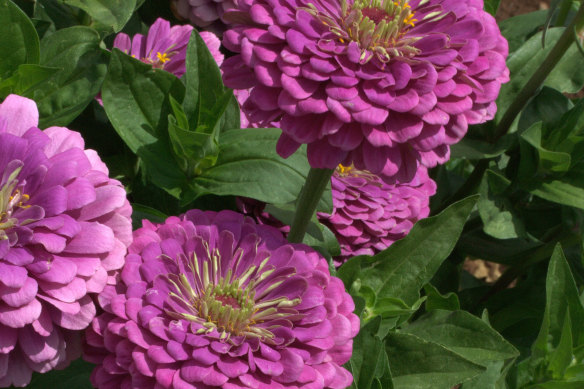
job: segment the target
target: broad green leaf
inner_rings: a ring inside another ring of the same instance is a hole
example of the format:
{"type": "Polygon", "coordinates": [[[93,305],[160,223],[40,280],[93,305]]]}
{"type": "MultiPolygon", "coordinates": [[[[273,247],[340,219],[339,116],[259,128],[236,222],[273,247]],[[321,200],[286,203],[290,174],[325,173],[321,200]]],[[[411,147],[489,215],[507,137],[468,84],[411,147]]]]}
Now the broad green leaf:
{"type": "Polygon", "coordinates": [[[219,130],[226,130],[239,128],[239,106],[232,93],[223,86],[221,73],[215,60],[197,31],[193,30],[188,44],[185,63],[186,71],[183,77],[186,85],[186,92],[183,107],[189,121],[191,129],[199,128],[198,132],[212,133],[217,131],[216,127],[220,126],[219,130]],[[219,104],[217,103],[225,98],[229,99],[219,104]],[[227,110],[227,115],[223,115],[227,110]]]}
{"type": "Polygon", "coordinates": [[[580,300],[578,290],[571,272],[570,268],[559,243],[555,249],[549,264],[546,282],[546,306],[542,325],[537,339],[532,347],[534,359],[540,358],[555,349],[560,345],[564,328],[563,322],[566,317],[570,319],[571,327],[571,335],[574,347],[584,344],[584,307],[580,300]]]}
{"type": "MultiPolygon", "coordinates": [[[[312,218],[309,224],[305,235],[302,242],[313,247],[322,247],[328,252],[330,256],[337,256],[341,254],[339,243],[334,234],[329,228],[319,222],[315,214],[312,218]]],[[[285,225],[289,226],[292,224],[295,214],[295,206],[294,203],[282,205],[267,204],[264,211],[273,216],[285,225]]],[[[330,192],[330,185],[325,190],[319,206],[321,208],[326,206],[324,198],[332,196],[330,192]]]]}
{"type": "Polygon", "coordinates": [[[570,169],[570,171],[559,177],[540,178],[539,180],[534,180],[525,185],[525,189],[537,196],[549,201],[582,209],[584,209],[584,163],[581,161],[570,169]]]}
{"type": "Polygon", "coordinates": [[[510,186],[511,182],[503,176],[491,170],[487,170],[479,188],[480,198],[477,205],[479,213],[484,225],[484,232],[489,235],[499,239],[509,239],[525,236],[525,228],[521,219],[517,216],[515,211],[511,202],[503,193],[506,187],[510,186]]]}
{"type": "Polygon", "coordinates": [[[551,353],[548,366],[548,370],[552,372],[552,377],[558,379],[562,379],[567,369],[573,361],[573,347],[572,328],[571,330],[572,323],[570,317],[570,312],[569,308],[566,312],[560,337],[559,343],[556,349],[551,353]]]}
{"type": "Polygon", "coordinates": [[[178,198],[187,183],[186,177],[177,164],[170,156],[171,151],[167,130],[168,116],[171,112],[169,94],[173,96],[178,101],[182,100],[184,88],[178,79],[170,73],[157,69],[132,58],[115,48],[112,53],[107,75],[102,90],[102,98],[107,115],[115,129],[130,149],[140,157],[146,172],[155,184],[174,196],[178,198]]]}
{"type": "Polygon", "coordinates": [[[563,152],[558,152],[545,149],[541,144],[541,139],[542,123],[538,122],[533,125],[521,135],[521,139],[525,141],[530,145],[537,150],[538,158],[538,174],[559,173],[563,173],[569,170],[571,163],[571,158],[570,154],[563,152]]]}
{"type": "Polygon", "coordinates": [[[40,55],[39,52],[39,39],[35,29],[29,18],[11,0],[0,0],[0,46],[2,49],[2,58],[0,61],[0,80],[9,77],[21,64],[38,64],[40,55]]]}
{"type": "Polygon", "coordinates": [[[42,40],[40,65],[61,69],[51,79],[34,89],[34,99],[37,103],[40,115],[40,127],[43,128],[54,125],[65,126],[82,112],[98,93],[107,70],[108,52],[100,48],[100,37],[96,31],[88,27],[76,26],[57,31],[42,40]]]}
{"type": "Polygon", "coordinates": [[[483,365],[487,362],[505,360],[519,356],[519,352],[496,331],[481,319],[465,311],[434,310],[422,316],[406,327],[403,331],[417,336],[425,340],[435,342],[475,363],[483,365]]]}
{"type": "Polygon", "coordinates": [[[486,363],[486,371],[462,385],[461,389],[508,389],[508,387],[505,383],[505,378],[510,367],[511,367],[514,360],[511,360],[507,362],[500,360],[486,363]]]}
{"type": "Polygon", "coordinates": [[[92,26],[98,30],[119,32],[129,20],[136,6],[136,0],[59,0],[64,4],[77,7],[83,10],[90,15],[93,20],[92,26]]]}
{"type": "Polygon", "coordinates": [[[389,389],[393,388],[391,381],[391,376],[388,358],[386,352],[383,342],[376,334],[382,320],[378,317],[370,322],[360,330],[359,334],[353,339],[353,352],[350,360],[348,366],[353,375],[354,380],[350,388],[359,389],[370,389],[376,379],[383,379],[387,384],[382,388],[389,389]]]}
{"type": "Polygon", "coordinates": [[[506,38],[509,44],[509,51],[512,53],[524,44],[523,43],[541,27],[546,22],[546,11],[542,10],[540,11],[532,12],[515,16],[505,20],[501,21],[499,25],[501,30],[502,35],[506,38]]]}
{"type": "Polygon", "coordinates": [[[458,201],[436,216],[419,221],[405,238],[394,243],[390,247],[371,258],[366,268],[362,270],[358,277],[360,283],[371,288],[379,298],[390,297],[402,299],[406,304],[412,305],[418,298],[420,289],[427,284],[442,263],[448,256],[456,244],[466,220],[477,200],[477,196],[458,201]]]}
{"type": "Polygon", "coordinates": [[[65,388],[78,389],[92,389],[93,387],[90,382],[90,375],[95,366],[78,358],[70,364],[66,369],[60,370],[53,370],[43,374],[34,373],[30,383],[25,387],[28,389],[65,388]]]}
{"type": "MultiPolygon", "coordinates": [[[[533,36],[518,49],[508,58],[507,62],[511,75],[511,81],[502,86],[497,103],[498,107],[508,107],[511,103],[519,91],[526,83],[543,61],[563,32],[565,28],[560,27],[549,29],[546,39],[546,46],[542,49],[541,42],[541,31],[533,36]]],[[[562,92],[578,92],[584,84],[584,67],[578,66],[581,61],[581,55],[576,45],[572,45],[562,57],[558,64],[546,79],[544,84],[557,89],[562,92]]],[[[497,114],[497,122],[506,111],[501,108],[497,114]]]]}
{"type": "Polygon", "coordinates": [[[484,9],[488,12],[493,16],[495,16],[496,13],[499,6],[500,0],[485,0],[484,5],[484,9]]]}
{"type": "Polygon", "coordinates": [[[142,227],[143,220],[148,220],[154,223],[164,223],[164,222],[168,216],[162,212],[158,210],[148,206],[134,202],[132,202],[132,220],[133,228],[136,229],[142,227]]]}
{"type": "Polygon", "coordinates": [[[34,92],[35,88],[39,87],[44,83],[50,80],[60,69],[33,64],[23,64],[18,66],[17,70],[12,74],[10,78],[0,81],[0,99],[11,93],[31,98],[34,97],[34,92]]]}
{"type": "Polygon", "coordinates": [[[538,122],[542,122],[542,134],[546,134],[546,130],[553,131],[563,124],[562,118],[574,105],[571,100],[567,98],[564,94],[557,90],[545,85],[527,105],[522,112],[518,124],[518,130],[520,134],[531,127],[538,122]]]}
{"type": "Polygon", "coordinates": [[[399,389],[450,389],[454,386],[469,380],[485,371],[485,368],[466,359],[457,353],[433,342],[427,341],[414,335],[405,333],[390,333],[386,339],[386,349],[389,360],[394,388],[399,389]]]}
{"type": "Polygon", "coordinates": [[[569,382],[565,381],[550,381],[542,383],[527,387],[526,389],[580,389],[584,388],[584,380],[579,380],[577,381],[573,381],[569,382]]]}
{"type": "Polygon", "coordinates": [[[443,295],[430,283],[424,286],[424,291],[427,297],[425,307],[427,311],[430,311],[440,309],[455,311],[460,309],[460,304],[458,298],[456,294],[451,292],[446,294],[447,295],[443,295]]]}
{"type": "Polygon", "coordinates": [[[451,158],[461,158],[474,159],[493,158],[502,154],[513,145],[514,141],[513,136],[503,136],[495,145],[483,139],[472,138],[473,134],[471,132],[459,142],[451,146],[451,158]]]}
{"type": "Polygon", "coordinates": [[[281,158],[276,151],[276,142],[282,132],[278,129],[238,129],[224,132],[220,137],[219,152],[216,164],[206,170],[200,175],[194,178],[192,185],[197,197],[206,194],[245,196],[265,202],[276,204],[283,204],[295,201],[308,173],[309,169],[304,149],[285,159],[281,158]]]}

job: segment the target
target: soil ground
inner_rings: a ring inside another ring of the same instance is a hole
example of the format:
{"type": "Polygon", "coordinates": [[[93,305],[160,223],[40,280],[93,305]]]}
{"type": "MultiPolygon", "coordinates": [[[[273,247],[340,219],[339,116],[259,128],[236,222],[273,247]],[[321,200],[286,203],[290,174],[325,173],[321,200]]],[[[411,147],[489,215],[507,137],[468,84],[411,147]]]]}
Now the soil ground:
{"type": "Polygon", "coordinates": [[[545,0],[501,0],[499,8],[497,14],[497,20],[501,21],[513,16],[534,11],[541,9],[547,9],[549,6],[549,1],[545,0]]]}

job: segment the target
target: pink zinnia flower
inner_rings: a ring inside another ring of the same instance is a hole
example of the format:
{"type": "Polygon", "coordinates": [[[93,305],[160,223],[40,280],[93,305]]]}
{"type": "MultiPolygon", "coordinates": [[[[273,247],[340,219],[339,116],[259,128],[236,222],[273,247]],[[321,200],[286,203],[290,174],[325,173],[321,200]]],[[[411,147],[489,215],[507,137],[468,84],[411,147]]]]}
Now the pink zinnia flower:
{"type": "MultiPolygon", "coordinates": [[[[121,33],[117,35],[114,41],[113,47],[118,49],[129,55],[134,57],[145,63],[151,64],[155,68],[162,69],[181,77],[185,72],[185,68],[186,50],[193,27],[189,25],[176,25],[171,27],[169,22],[159,17],[151,26],[146,37],[141,34],[137,34],[131,39],[127,34],[121,33]]],[[[204,31],[199,34],[207,46],[213,57],[219,66],[222,64],[224,55],[219,51],[220,45],[220,40],[211,32],[204,31]]]]}
{"type": "Polygon", "coordinates": [[[351,257],[359,255],[373,255],[385,249],[398,240],[406,236],[417,221],[429,216],[429,198],[436,193],[436,183],[429,177],[425,168],[419,168],[413,180],[406,184],[387,184],[377,176],[365,171],[360,171],[350,167],[339,166],[335,171],[331,179],[333,202],[333,214],[317,213],[318,220],[332,230],[339,242],[342,254],[334,260],[339,265],[351,257]]]}
{"type": "Polygon", "coordinates": [[[195,25],[199,27],[210,27],[217,31],[223,30],[224,26],[222,17],[226,10],[235,8],[235,0],[171,0],[171,6],[174,13],[179,19],[188,20],[195,25]]]}
{"type": "Polygon", "coordinates": [[[243,107],[251,121],[262,127],[278,123],[283,132],[277,147],[283,157],[289,156],[302,144],[307,144],[309,161],[312,167],[334,169],[339,163],[403,182],[413,179],[419,165],[431,167],[449,160],[449,146],[463,138],[469,124],[481,123],[492,118],[496,110],[495,102],[501,85],[509,79],[505,61],[509,49],[493,17],[484,11],[482,0],[382,0],[374,3],[367,0],[342,1],[304,0],[240,0],[232,19],[240,22],[224,33],[224,44],[229,50],[241,53],[226,60],[223,66],[225,84],[229,87],[251,91],[243,107]]]}
{"type": "Polygon", "coordinates": [[[287,243],[280,232],[270,227],[255,224],[252,219],[230,211],[208,212],[193,210],[180,217],[170,217],[162,226],[144,222],[144,227],[136,231],[118,286],[108,286],[99,298],[105,313],[96,317],[87,333],[86,359],[98,365],[92,375],[92,382],[98,388],[254,388],[272,389],[285,388],[345,388],[352,383],[352,375],[341,366],[351,358],[353,336],[359,331],[359,320],[353,313],[354,305],[341,280],[330,275],[327,261],[308,246],[287,243]]]}
{"type": "Polygon", "coordinates": [[[114,275],[123,265],[127,248],[132,240],[130,215],[131,211],[123,186],[117,181],[109,178],[107,169],[94,150],[84,150],[84,141],[79,133],[60,127],[52,127],[42,131],[38,129],[38,112],[34,101],[15,95],[9,95],[0,106],[0,387],[28,385],[33,371],[44,372],[67,364],[69,360],[80,355],[80,330],[85,329],[97,313],[91,295],[102,291],[106,285],[114,283],[114,275]]]}

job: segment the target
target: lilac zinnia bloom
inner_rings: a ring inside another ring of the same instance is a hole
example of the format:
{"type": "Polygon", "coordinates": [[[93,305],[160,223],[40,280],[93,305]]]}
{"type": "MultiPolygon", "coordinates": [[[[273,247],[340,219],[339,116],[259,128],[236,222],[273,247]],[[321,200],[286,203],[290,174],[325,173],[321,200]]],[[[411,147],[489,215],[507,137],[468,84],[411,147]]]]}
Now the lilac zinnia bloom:
{"type": "Polygon", "coordinates": [[[302,144],[307,144],[309,161],[312,167],[333,169],[340,163],[383,176],[389,181],[406,182],[414,178],[419,164],[430,168],[449,159],[449,146],[463,138],[469,124],[477,124],[493,118],[496,110],[495,101],[502,83],[508,81],[508,70],[505,63],[509,48],[493,17],[484,11],[482,0],[383,0],[372,2],[368,0],[340,1],[308,0],[239,0],[238,11],[230,11],[231,20],[240,22],[224,34],[223,44],[230,50],[241,53],[226,60],[223,66],[225,84],[235,89],[252,89],[243,107],[251,121],[263,127],[277,122],[283,131],[276,148],[283,157],[291,155],[302,144]]]}
{"type": "Polygon", "coordinates": [[[387,184],[377,176],[365,171],[360,171],[350,167],[345,167],[341,165],[334,172],[331,180],[333,201],[333,214],[317,213],[318,220],[332,230],[339,242],[342,254],[334,260],[338,265],[355,255],[373,255],[387,248],[394,242],[405,237],[415,223],[429,215],[429,198],[436,192],[436,184],[428,175],[426,169],[420,167],[412,181],[406,184],[387,184]]]}
{"type": "Polygon", "coordinates": [[[174,13],[179,19],[188,20],[195,25],[199,27],[204,27],[211,28],[217,31],[221,31],[224,27],[224,22],[222,21],[222,17],[226,10],[235,8],[235,0],[172,0],[171,6],[174,13]]]}
{"type": "Polygon", "coordinates": [[[136,58],[145,63],[151,64],[155,68],[162,69],[174,74],[179,78],[185,71],[185,66],[186,50],[193,27],[189,25],[179,25],[171,27],[169,22],[159,17],[151,26],[146,37],[141,34],[137,34],[131,39],[126,33],[119,33],[116,37],[114,41],[113,47],[118,49],[129,55],[136,58]]]}
{"type": "Polygon", "coordinates": [[[275,389],[282,388],[345,388],[352,383],[352,375],[340,366],[351,358],[353,338],[359,330],[359,320],[353,313],[354,305],[341,280],[330,275],[327,261],[309,246],[287,243],[280,232],[270,227],[255,224],[251,218],[229,211],[216,212],[193,210],[180,217],[171,217],[159,226],[144,221],[144,227],[136,231],[118,286],[108,286],[99,297],[105,313],[96,317],[87,332],[86,360],[98,365],[91,377],[96,388],[200,388],[221,387],[226,389],[245,388],[275,389]]]}
{"type": "Polygon", "coordinates": [[[117,181],[109,178],[107,169],[94,150],[84,150],[84,141],[79,133],[60,127],[52,127],[42,131],[38,127],[38,110],[33,100],[10,94],[0,106],[0,387],[28,385],[33,371],[42,373],[57,367],[61,367],[80,355],[80,331],[88,326],[96,314],[96,308],[90,295],[100,293],[107,284],[113,284],[116,272],[122,267],[127,249],[132,240],[130,215],[131,211],[123,186],[117,181]]]}

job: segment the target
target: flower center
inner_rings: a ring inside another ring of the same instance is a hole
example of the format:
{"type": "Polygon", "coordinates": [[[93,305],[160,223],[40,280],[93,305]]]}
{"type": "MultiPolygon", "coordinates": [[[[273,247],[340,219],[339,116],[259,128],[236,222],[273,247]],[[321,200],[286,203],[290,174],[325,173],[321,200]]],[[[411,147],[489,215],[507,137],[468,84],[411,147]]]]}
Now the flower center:
{"type": "Polygon", "coordinates": [[[354,168],[353,165],[349,166],[344,166],[341,164],[339,164],[336,170],[337,174],[341,176],[345,176],[349,175],[354,168]]]}
{"type": "Polygon", "coordinates": [[[17,178],[22,168],[22,162],[18,161],[13,161],[9,163],[0,183],[0,240],[9,239],[5,231],[14,226],[18,223],[18,219],[12,216],[19,209],[25,209],[31,207],[25,203],[30,199],[28,195],[24,194],[17,178]]]}
{"type": "Polygon", "coordinates": [[[280,326],[279,324],[270,325],[270,320],[290,320],[299,314],[292,308],[300,303],[300,298],[290,299],[284,297],[266,299],[267,295],[294,273],[288,274],[283,277],[271,277],[276,270],[273,266],[267,265],[269,258],[264,259],[259,265],[253,265],[237,277],[237,266],[243,256],[243,251],[239,249],[234,253],[236,266],[228,270],[222,278],[220,269],[221,260],[218,250],[208,254],[208,258],[199,259],[194,252],[188,263],[188,271],[179,275],[171,274],[166,276],[175,290],[168,295],[173,303],[173,309],[166,311],[170,316],[198,323],[203,326],[197,333],[209,333],[216,330],[221,334],[220,339],[228,342],[232,336],[259,337],[264,342],[271,343],[275,337],[272,330],[280,326]]]}
{"type": "MultiPolygon", "coordinates": [[[[404,57],[411,58],[420,52],[412,45],[422,37],[405,36],[415,25],[418,20],[415,12],[409,4],[409,0],[355,0],[351,5],[345,0],[341,0],[341,10],[342,14],[335,17],[327,11],[318,9],[310,2],[306,11],[314,16],[327,26],[340,42],[353,41],[359,44],[361,51],[360,63],[365,63],[375,57],[385,64],[394,57],[404,57]]],[[[427,3],[428,0],[422,0],[420,4],[427,3]]]]}
{"type": "Polygon", "coordinates": [[[171,60],[172,56],[177,53],[175,52],[169,52],[171,53],[164,52],[162,53],[157,51],[154,59],[151,55],[148,57],[142,58],[142,62],[144,62],[150,64],[155,68],[159,69],[163,69],[166,63],[171,60]]]}

